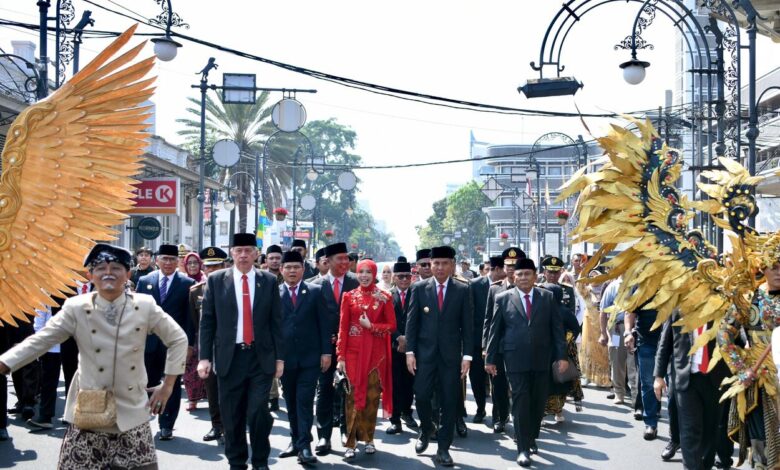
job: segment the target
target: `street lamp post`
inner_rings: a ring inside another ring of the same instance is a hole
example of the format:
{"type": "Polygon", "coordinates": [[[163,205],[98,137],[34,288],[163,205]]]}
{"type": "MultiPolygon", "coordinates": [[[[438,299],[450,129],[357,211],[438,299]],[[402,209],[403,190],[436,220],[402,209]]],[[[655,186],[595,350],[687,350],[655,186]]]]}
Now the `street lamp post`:
{"type": "Polygon", "coordinates": [[[208,75],[211,70],[218,67],[213,57],[208,60],[207,64],[201,71],[201,79],[199,85],[192,85],[193,88],[198,87],[201,95],[200,106],[200,132],[199,155],[199,186],[197,198],[199,208],[198,221],[199,225],[198,230],[198,240],[197,251],[203,248],[204,211],[205,193],[205,158],[206,160],[205,147],[206,117],[206,93],[210,87],[208,83],[208,75]]]}

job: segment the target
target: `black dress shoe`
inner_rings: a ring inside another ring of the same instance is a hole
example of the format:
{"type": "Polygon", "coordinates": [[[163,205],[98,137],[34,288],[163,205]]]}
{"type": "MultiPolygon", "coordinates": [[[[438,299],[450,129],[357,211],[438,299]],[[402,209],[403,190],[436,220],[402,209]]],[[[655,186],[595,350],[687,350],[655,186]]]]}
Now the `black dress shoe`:
{"type": "Polygon", "coordinates": [[[9,439],[9,436],[8,432],[6,428],[0,428],[0,441],[5,441],[9,439]]]}
{"type": "Polygon", "coordinates": [[[313,465],[317,463],[317,458],[314,456],[309,448],[303,448],[298,454],[298,463],[305,465],[313,465]]]}
{"type": "Polygon", "coordinates": [[[386,430],[387,435],[393,435],[402,433],[402,427],[400,423],[391,423],[386,430]]]}
{"type": "Polygon", "coordinates": [[[401,418],[403,422],[408,428],[413,429],[418,429],[418,424],[413,417],[410,411],[406,413],[401,413],[401,418]]]}
{"type": "Polygon", "coordinates": [[[294,456],[298,454],[298,450],[295,447],[293,443],[290,443],[284,451],[280,452],[279,457],[280,458],[286,458],[294,456]]]}
{"type": "Polygon", "coordinates": [[[613,392],[611,392],[606,395],[606,397],[609,401],[610,400],[614,399],[616,396],[617,395],[613,392]]]}
{"type": "Polygon", "coordinates": [[[273,412],[278,411],[279,411],[279,399],[277,398],[273,398],[269,400],[269,410],[273,412]]]}
{"type": "Polygon", "coordinates": [[[518,463],[517,464],[523,467],[530,467],[532,462],[531,458],[528,452],[522,451],[523,452],[519,452],[516,462],[518,463]]]}
{"type": "Polygon", "coordinates": [[[641,410],[635,410],[633,414],[635,420],[639,421],[643,420],[643,411],[641,410]]]}
{"type": "Polygon", "coordinates": [[[529,450],[531,454],[538,454],[538,447],[535,441],[536,440],[532,441],[529,447],[529,450]]]}
{"type": "Polygon", "coordinates": [[[644,434],[644,439],[648,441],[655,440],[657,437],[657,428],[655,427],[650,426],[646,426],[644,434]]]}
{"type": "Polygon", "coordinates": [[[496,433],[503,433],[505,432],[506,422],[502,420],[499,420],[493,424],[493,432],[496,433]]]}
{"type": "Polygon", "coordinates": [[[269,469],[268,465],[263,465],[259,466],[252,466],[252,470],[269,470],[269,469]]]}
{"type": "Polygon", "coordinates": [[[211,441],[219,439],[222,435],[222,431],[220,429],[212,427],[210,431],[205,435],[203,436],[202,440],[205,441],[211,441]]]}
{"type": "Polygon", "coordinates": [[[462,418],[458,418],[456,422],[456,431],[459,437],[463,438],[467,437],[468,433],[468,429],[466,425],[465,420],[462,418]]]}
{"type": "Polygon", "coordinates": [[[16,414],[21,413],[23,407],[22,406],[18,401],[12,408],[8,408],[7,411],[8,414],[16,414]]]}
{"type": "Polygon", "coordinates": [[[430,434],[429,439],[429,440],[434,441],[438,441],[438,427],[430,434]]]}
{"type": "Polygon", "coordinates": [[[476,414],[474,416],[472,422],[476,424],[483,423],[485,418],[486,414],[484,410],[478,410],[476,414]]]}
{"type": "Polygon", "coordinates": [[[679,444],[672,441],[670,441],[665,448],[661,455],[662,460],[667,461],[673,458],[677,451],[679,450],[680,446],[679,444]]]}
{"type": "Polygon", "coordinates": [[[165,441],[172,440],[173,438],[172,429],[162,428],[160,430],[160,439],[161,441],[165,441]]]}
{"type": "Polygon", "coordinates": [[[435,459],[436,463],[438,463],[446,467],[450,467],[454,466],[453,460],[449,453],[447,449],[442,449],[437,451],[435,459]]]}
{"type": "Polygon", "coordinates": [[[429,437],[423,432],[421,432],[416,441],[415,446],[415,452],[418,454],[422,454],[428,448],[429,442],[429,437]]]}
{"type": "Polygon", "coordinates": [[[315,448],[315,453],[320,456],[328,455],[331,450],[331,445],[330,440],[325,438],[320,438],[317,445],[315,448]]]}
{"type": "Polygon", "coordinates": [[[35,411],[33,407],[29,406],[24,406],[21,412],[21,416],[24,421],[26,421],[32,419],[35,415],[35,411]]]}

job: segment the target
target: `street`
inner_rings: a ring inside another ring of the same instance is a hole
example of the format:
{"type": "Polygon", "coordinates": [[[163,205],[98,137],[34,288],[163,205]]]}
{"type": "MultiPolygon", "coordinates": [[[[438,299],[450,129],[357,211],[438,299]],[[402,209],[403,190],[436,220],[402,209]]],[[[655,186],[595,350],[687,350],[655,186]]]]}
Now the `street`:
{"type": "MultiPolygon", "coordinates": [[[[566,423],[554,424],[550,416],[543,427],[539,442],[539,453],[534,459],[534,468],[579,469],[610,469],[627,467],[635,469],[676,469],[681,467],[680,453],[670,463],[664,463],[659,457],[668,440],[668,422],[665,411],[659,427],[659,438],[651,442],[643,441],[643,423],[634,420],[629,405],[617,406],[606,399],[607,390],[585,387],[584,411],[575,413],[573,404],[568,403],[565,408],[566,423]]],[[[165,442],[155,441],[160,469],[211,470],[215,468],[227,468],[227,462],[217,444],[204,442],[200,439],[210,428],[206,403],[201,401],[195,413],[184,412],[185,402],[174,430],[174,440],[165,442]]],[[[407,430],[401,435],[389,436],[383,431],[389,422],[380,418],[377,424],[376,443],[378,452],[371,456],[360,453],[354,462],[347,464],[342,460],[343,448],[335,441],[333,454],[320,458],[319,468],[355,468],[403,470],[421,468],[434,468],[435,442],[421,457],[415,455],[413,446],[416,434],[407,430]]],[[[458,469],[491,469],[520,468],[515,464],[516,452],[510,436],[494,434],[489,426],[490,406],[485,424],[472,424],[471,418],[477,409],[470,394],[467,406],[469,435],[464,439],[456,436],[451,453],[458,469]]],[[[0,468],[31,469],[55,469],[64,426],[60,425],[52,431],[32,431],[18,418],[9,415],[9,441],[0,442],[0,468]]],[[[277,413],[271,438],[272,453],[269,466],[279,468],[298,468],[295,457],[281,460],[276,457],[289,443],[285,409],[282,400],[282,410],[277,413]]],[[[64,386],[61,381],[58,414],[64,406],[64,386]]],[[[15,403],[15,397],[9,380],[9,405],[15,403]]],[[[152,424],[153,433],[158,431],[157,424],[152,424]]]]}

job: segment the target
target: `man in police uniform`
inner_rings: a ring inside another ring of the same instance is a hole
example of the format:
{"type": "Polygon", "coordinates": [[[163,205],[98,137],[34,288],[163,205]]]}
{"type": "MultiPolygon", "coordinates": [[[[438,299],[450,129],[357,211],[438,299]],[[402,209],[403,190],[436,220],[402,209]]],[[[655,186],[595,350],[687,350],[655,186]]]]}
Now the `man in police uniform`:
{"type": "MultiPolygon", "coordinates": [[[[505,249],[500,258],[503,260],[505,279],[492,283],[489,289],[486,303],[482,336],[482,353],[484,357],[487,346],[490,329],[494,312],[495,297],[502,292],[514,288],[515,284],[514,280],[515,264],[517,260],[526,258],[525,253],[515,246],[505,249]]],[[[492,411],[492,423],[494,433],[503,433],[509,416],[509,384],[504,369],[503,360],[500,356],[496,361],[496,374],[489,377],[491,384],[491,396],[493,404],[492,411]]],[[[499,264],[496,260],[495,264],[499,264]]]]}
{"type": "Polygon", "coordinates": [[[564,308],[569,310],[573,316],[575,314],[576,300],[574,290],[572,285],[560,281],[561,276],[564,265],[563,260],[554,256],[548,256],[542,260],[542,266],[544,270],[545,282],[558,285],[562,288],[563,294],[562,303],[564,308]]]}
{"type": "MultiPolygon", "coordinates": [[[[217,379],[212,370],[206,380],[206,389],[210,418],[212,424],[212,428],[207,434],[203,436],[203,441],[209,441],[218,440],[219,444],[224,444],[222,420],[219,409],[217,379]]],[[[214,272],[225,268],[225,261],[228,255],[225,251],[218,247],[205,247],[198,253],[203,263],[203,270],[206,276],[214,272]]],[[[199,331],[201,311],[203,295],[206,284],[205,277],[201,282],[194,285],[190,288],[189,300],[190,318],[194,327],[194,331],[199,331]]]]}
{"type": "Polygon", "coordinates": [[[307,253],[308,253],[305,240],[298,239],[294,239],[291,246],[290,251],[295,251],[300,254],[304,261],[303,263],[304,267],[303,279],[306,280],[311,278],[317,275],[318,271],[307,258],[307,253]]]}

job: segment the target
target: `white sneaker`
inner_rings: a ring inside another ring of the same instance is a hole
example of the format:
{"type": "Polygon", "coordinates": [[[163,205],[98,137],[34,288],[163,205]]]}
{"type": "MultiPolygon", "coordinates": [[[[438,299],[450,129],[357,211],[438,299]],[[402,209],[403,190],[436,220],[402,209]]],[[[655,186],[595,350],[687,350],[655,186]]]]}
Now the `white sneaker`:
{"type": "Polygon", "coordinates": [[[580,379],[581,385],[581,386],[585,387],[586,386],[590,383],[589,379],[587,377],[583,377],[580,379]]]}
{"type": "Polygon", "coordinates": [[[555,421],[556,423],[560,423],[565,422],[565,418],[563,414],[564,413],[559,413],[555,415],[555,421]]]}
{"type": "Polygon", "coordinates": [[[370,455],[376,453],[376,448],[373,442],[369,442],[371,443],[367,443],[364,450],[365,453],[370,455]]]}

